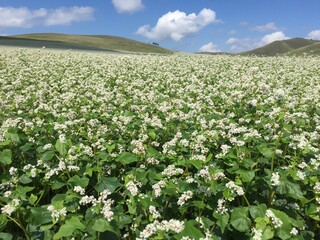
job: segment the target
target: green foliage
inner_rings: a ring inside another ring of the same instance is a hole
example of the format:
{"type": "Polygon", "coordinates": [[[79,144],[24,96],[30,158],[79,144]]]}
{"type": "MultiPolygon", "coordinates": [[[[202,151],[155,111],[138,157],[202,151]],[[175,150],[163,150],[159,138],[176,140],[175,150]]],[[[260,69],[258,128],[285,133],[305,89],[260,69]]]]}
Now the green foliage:
{"type": "Polygon", "coordinates": [[[258,58],[215,56],[178,56],[114,55],[28,50],[1,51],[0,52],[0,105],[0,239],[113,239],[279,239],[319,239],[320,209],[320,134],[319,59],[314,57],[300,58],[258,58]]]}

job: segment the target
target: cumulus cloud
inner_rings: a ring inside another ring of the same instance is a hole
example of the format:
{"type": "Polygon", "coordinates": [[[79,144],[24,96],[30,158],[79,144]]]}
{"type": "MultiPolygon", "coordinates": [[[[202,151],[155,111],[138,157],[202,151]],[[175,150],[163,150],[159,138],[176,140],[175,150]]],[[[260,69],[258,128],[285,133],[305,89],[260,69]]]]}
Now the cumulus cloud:
{"type": "Polygon", "coordinates": [[[112,3],[118,12],[121,13],[125,12],[130,13],[136,12],[144,8],[144,6],[141,0],[112,0],[112,3]]]}
{"type": "Polygon", "coordinates": [[[254,26],[250,29],[253,31],[263,32],[267,32],[278,31],[279,29],[279,27],[273,22],[271,22],[264,25],[260,25],[254,26]]]}
{"type": "Polygon", "coordinates": [[[154,40],[171,39],[175,41],[178,41],[185,37],[189,35],[197,32],[209,24],[220,21],[216,19],[216,14],[213,10],[204,8],[198,14],[192,13],[188,15],[184,12],[177,10],[173,12],[169,12],[165,14],[159,18],[156,25],[152,28],[148,25],[141,26],[136,33],[138,34],[154,40]]]}
{"type": "Polygon", "coordinates": [[[230,47],[230,51],[235,52],[240,52],[244,51],[258,47],[259,47],[259,43],[257,40],[249,38],[241,38],[243,39],[237,38],[232,38],[234,37],[227,39],[226,44],[232,45],[230,47]]]}
{"type": "Polygon", "coordinates": [[[220,51],[217,47],[217,45],[216,45],[211,42],[210,42],[206,44],[201,47],[200,46],[199,52],[220,52],[220,51]]]}
{"type": "Polygon", "coordinates": [[[53,25],[67,25],[73,22],[93,20],[94,9],[90,7],[76,7],[65,8],[51,9],[39,8],[41,9],[32,10],[26,7],[15,8],[11,7],[0,7],[0,28],[30,28],[37,24],[52,26],[53,25]]]}
{"type": "Polygon", "coordinates": [[[320,40],[320,29],[318,30],[314,30],[309,33],[308,36],[309,39],[318,40],[320,40]]]}
{"type": "Polygon", "coordinates": [[[56,25],[68,25],[72,23],[72,22],[87,21],[92,20],[93,18],[94,9],[90,7],[73,7],[69,8],[61,8],[48,11],[48,14],[45,20],[45,24],[49,26],[56,25]]]}
{"type": "Polygon", "coordinates": [[[229,38],[225,43],[231,45],[229,49],[233,52],[240,52],[250,50],[256,48],[261,47],[268,44],[278,40],[284,40],[289,38],[281,31],[277,31],[266,35],[259,39],[247,38],[241,38],[243,39],[235,38],[229,38]]]}
{"type": "Polygon", "coordinates": [[[260,41],[261,43],[261,45],[265,45],[273,42],[279,40],[284,40],[289,38],[281,31],[276,31],[278,32],[274,32],[270,34],[265,35],[260,41]]]}

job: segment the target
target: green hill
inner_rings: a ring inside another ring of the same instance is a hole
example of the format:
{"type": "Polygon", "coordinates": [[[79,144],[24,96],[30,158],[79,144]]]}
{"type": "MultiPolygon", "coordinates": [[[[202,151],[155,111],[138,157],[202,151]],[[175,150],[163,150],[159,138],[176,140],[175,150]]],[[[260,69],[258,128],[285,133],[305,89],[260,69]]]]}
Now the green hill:
{"type": "Polygon", "coordinates": [[[313,54],[319,54],[320,41],[313,40],[301,38],[293,38],[288,40],[276,41],[271,43],[265,46],[249,51],[241,53],[241,55],[249,55],[266,56],[287,55],[297,55],[310,54],[311,50],[314,50],[313,54]]]}
{"type": "Polygon", "coordinates": [[[158,53],[167,54],[173,52],[155,45],[151,44],[144,43],[130,39],[115,36],[101,35],[74,35],[68,34],[42,33],[40,34],[26,34],[0,38],[0,45],[4,45],[24,47],[36,47],[36,48],[44,46],[47,48],[70,49],[86,50],[109,51],[122,51],[131,52],[154,53],[158,53]]]}

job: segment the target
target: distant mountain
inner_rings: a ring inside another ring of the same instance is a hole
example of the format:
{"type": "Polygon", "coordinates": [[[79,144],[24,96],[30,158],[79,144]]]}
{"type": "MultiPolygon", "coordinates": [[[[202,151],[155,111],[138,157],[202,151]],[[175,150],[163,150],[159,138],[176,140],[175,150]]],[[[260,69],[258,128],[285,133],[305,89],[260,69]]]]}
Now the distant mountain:
{"type": "Polygon", "coordinates": [[[320,55],[320,41],[313,40],[301,38],[293,38],[288,40],[276,41],[271,43],[267,45],[253,50],[240,53],[240,55],[250,55],[265,56],[288,55],[303,55],[305,54],[320,55]]]}
{"type": "Polygon", "coordinates": [[[0,37],[0,45],[14,46],[23,47],[33,47],[37,48],[41,47],[63,49],[89,50],[102,51],[120,51],[131,52],[154,53],[158,53],[165,54],[172,53],[172,51],[158,46],[154,44],[150,44],[141,42],[126,38],[114,36],[104,35],[76,35],[68,34],[46,33],[37,34],[30,34],[18,35],[7,37],[0,37]]]}

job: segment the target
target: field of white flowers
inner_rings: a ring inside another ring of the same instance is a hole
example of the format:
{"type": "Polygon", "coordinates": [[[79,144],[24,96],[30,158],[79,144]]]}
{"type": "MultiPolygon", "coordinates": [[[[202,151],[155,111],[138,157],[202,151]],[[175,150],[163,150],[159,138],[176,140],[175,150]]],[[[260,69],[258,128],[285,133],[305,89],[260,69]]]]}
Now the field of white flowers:
{"type": "Polygon", "coordinates": [[[191,55],[179,56],[118,55],[40,50],[1,49],[0,57],[0,239],[92,239],[253,239],[320,239],[320,58],[299,58],[275,57],[271,58],[191,55]]]}

